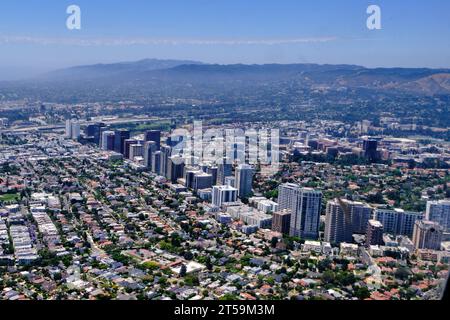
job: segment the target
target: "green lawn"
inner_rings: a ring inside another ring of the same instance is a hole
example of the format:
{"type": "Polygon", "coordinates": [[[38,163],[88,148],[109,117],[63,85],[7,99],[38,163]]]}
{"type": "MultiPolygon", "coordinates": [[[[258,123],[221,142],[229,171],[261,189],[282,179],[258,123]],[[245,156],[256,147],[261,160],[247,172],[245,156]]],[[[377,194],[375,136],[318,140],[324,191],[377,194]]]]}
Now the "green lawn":
{"type": "Polygon", "coordinates": [[[19,199],[19,194],[2,194],[4,195],[0,195],[0,201],[5,202],[15,201],[19,199]]]}
{"type": "Polygon", "coordinates": [[[171,122],[169,121],[162,121],[153,123],[145,124],[141,124],[135,127],[136,132],[137,131],[154,130],[169,130],[170,128],[171,122]]]}
{"type": "Polygon", "coordinates": [[[157,121],[149,123],[131,124],[130,123],[126,124],[121,124],[112,126],[113,129],[127,129],[133,132],[143,132],[149,130],[159,130],[166,131],[170,130],[171,125],[171,121],[163,120],[159,121],[157,121]]]}

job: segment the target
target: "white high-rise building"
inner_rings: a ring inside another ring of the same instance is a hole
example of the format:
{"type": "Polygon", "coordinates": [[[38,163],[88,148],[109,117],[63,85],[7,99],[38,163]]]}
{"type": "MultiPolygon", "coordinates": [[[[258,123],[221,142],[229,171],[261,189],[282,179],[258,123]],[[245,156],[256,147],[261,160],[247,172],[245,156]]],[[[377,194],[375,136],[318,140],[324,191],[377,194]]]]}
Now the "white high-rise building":
{"type": "Polygon", "coordinates": [[[235,186],[238,190],[238,195],[240,198],[244,198],[250,196],[252,193],[252,187],[254,174],[254,170],[252,166],[245,164],[243,164],[238,166],[236,170],[235,177],[235,186]]]}
{"type": "Polygon", "coordinates": [[[348,199],[342,199],[341,201],[344,206],[347,207],[351,214],[352,232],[358,234],[366,234],[367,230],[368,221],[373,218],[373,208],[369,205],[365,203],[347,200],[348,199]]]}
{"type": "Polygon", "coordinates": [[[72,132],[71,137],[73,140],[77,140],[79,139],[81,134],[80,131],[80,123],[77,121],[72,121],[71,124],[71,130],[72,132]]]}
{"type": "Polygon", "coordinates": [[[114,136],[115,134],[115,132],[113,131],[103,131],[101,137],[101,149],[104,150],[109,150],[113,148],[115,146],[113,145],[109,147],[111,148],[108,148],[108,137],[114,136]]]}
{"type": "Polygon", "coordinates": [[[317,239],[319,235],[320,214],[322,201],[322,192],[309,188],[302,188],[296,184],[288,183],[281,185],[280,184],[278,202],[279,206],[278,210],[283,210],[287,209],[291,211],[290,235],[303,238],[313,239],[317,239]]]}
{"type": "Polygon", "coordinates": [[[144,147],[143,145],[138,143],[139,144],[132,144],[130,147],[130,159],[133,160],[137,157],[143,157],[144,153],[144,147]]]}
{"type": "Polygon", "coordinates": [[[335,199],[328,202],[326,209],[325,232],[325,241],[334,243],[351,242],[353,233],[366,235],[369,221],[372,219],[373,209],[367,204],[360,202],[351,201],[347,199],[335,199]]]}
{"type": "Polygon", "coordinates": [[[438,224],[438,223],[430,221],[424,220],[416,221],[413,234],[413,242],[416,249],[424,249],[439,250],[441,245],[443,234],[443,227],[438,224]]]}
{"type": "Polygon", "coordinates": [[[67,139],[71,139],[72,137],[72,121],[70,120],[66,120],[65,129],[65,136],[67,139]]]}
{"type": "Polygon", "coordinates": [[[235,177],[231,176],[229,177],[225,177],[225,185],[228,185],[232,187],[236,187],[235,184],[235,177]]]}
{"type": "Polygon", "coordinates": [[[275,202],[267,199],[266,199],[258,202],[257,205],[258,210],[259,210],[265,213],[274,212],[278,211],[278,203],[275,202]]]}
{"type": "Polygon", "coordinates": [[[325,231],[325,241],[332,243],[339,244],[343,242],[350,243],[352,242],[352,236],[353,232],[352,219],[350,208],[340,199],[335,199],[328,202],[326,208],[325,231]]]}
{"type": "Polygon", "coordinates": [[[65,131],[65,137],[68,139],[78,140],[81,134],[80,131],[80,124],[77,120],[71,119],[73,120],[66,120],[65,131]]]}
{"type": "Polygon", "coordinates": [[[222,206],[223,203],[234,202],[238,201],[237,200],[237,194],[238,190],[237,189],[227,185],[222,185],[218,186],[213,186],[212,193],[212,204],[218,207],[222,206]]]}
{"type": "Polygon", "coordinates": [[[443,227],[445,233],[450,233],[450,198],[445,200],[433,201],[427,201],[426,216],[426,220],[436,222],[443,227]]]}
{"type": "Polygon", "coordinates": [[[415,212],[408,212],[401,209],[396,209],[392,210],[388,209],[380,209],[375,210],[374,216],[374,220],[381,222],[384,228],[384,232],[387,233],[397,235],[405,235],[411,238],[412,237],[415,223],[418,220],[422,220],[424,216],[423,213],[415,212]]]}

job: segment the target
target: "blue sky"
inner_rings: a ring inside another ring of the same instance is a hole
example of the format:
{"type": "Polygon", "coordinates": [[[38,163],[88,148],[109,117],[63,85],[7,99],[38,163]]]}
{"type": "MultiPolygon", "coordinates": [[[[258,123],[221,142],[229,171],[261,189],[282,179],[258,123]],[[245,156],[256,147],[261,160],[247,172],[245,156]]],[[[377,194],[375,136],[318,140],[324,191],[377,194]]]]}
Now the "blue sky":
{"type": "Polygon", "coordinates": [[[342,63],[368,66],[435,67],[450,67],[450,1],[446,0],[210,0],[45,0],[2,0],[0,4],[0,79],[18,78],[54,69],[81,64],[104,63],[152,58],[190,59],[211,63],[342,63]],[[366,9],[371,4],[379,5],[382,10],[382,30],[369,31],[366,27],[366,9]],[[82,13],[82,29],[70,31],[66,27],[66,8],[72,4],[80,5],[82,13]]]}

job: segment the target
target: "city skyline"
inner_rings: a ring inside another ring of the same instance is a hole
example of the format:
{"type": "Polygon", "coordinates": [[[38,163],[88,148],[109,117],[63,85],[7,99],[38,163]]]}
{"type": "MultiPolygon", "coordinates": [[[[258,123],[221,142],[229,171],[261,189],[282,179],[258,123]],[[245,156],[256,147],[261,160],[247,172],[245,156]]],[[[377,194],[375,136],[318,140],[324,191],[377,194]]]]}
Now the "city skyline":
{"type": "Polygon", "coordinates": [[[132,1],[30,0],[0,3],[0,306],[2,301],[139,301],[144,307],[172,318],[182,317],[259,316],[284,318],[313,301],[444,300],[448,297],[450,250],[450,25],[448,0],[413,1],[325,0],[138,0],[132,1]]]}

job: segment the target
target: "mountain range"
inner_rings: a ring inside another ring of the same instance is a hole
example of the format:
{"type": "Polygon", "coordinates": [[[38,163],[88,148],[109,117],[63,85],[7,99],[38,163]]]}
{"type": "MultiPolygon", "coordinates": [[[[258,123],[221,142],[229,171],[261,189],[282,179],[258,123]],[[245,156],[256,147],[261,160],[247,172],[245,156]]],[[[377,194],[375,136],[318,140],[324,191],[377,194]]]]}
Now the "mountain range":
{"type": "Polygon", "coordinates": [[[268,86],[273,84],[310,90],[344,90],[361,89],[374,91],[402,93],[417,95],[450,95],[450,69],[404,68],[370,68],[354,65],[285,64],[246,65],[242,64],[221,65],[217,64],[207,64],[196,61],[182,60],[167,60],[147,59],[142,61],[80,66],[54,71],[26,81],[0,83],[0,96],[6,89],[17,88],[32,88],[36,90],[43,90],[47,88],[76,88],[76,93],[85,90],[109,90],[114,92],[132,90],[139,87],[139,93],[153,93],[159,89],[164,90],[168,88],[191,88],[199,93],[204,88],[213,88],[217,91],[223,88],[250,88],[268,86]]]}
{"type": "Polygon", "coordinates": [[[193,61],[145,59],[140,61],[111,64],[102,64],[82,66],[56,71],[40,77],[41,80],[54,81],[110,81],[117,83],[140,81],[144,82],[158,79],[162,81],[194,83],[198,84],[216,82],[221,83],[240,81],[262,82],[273,81],[296,81],[308,87],[318,87],[332,89],[343,88],[341,87],[394,90],[429,95],[450,93],[450,69],[402,68],[381,68],[371,69],[354,65],[283,64],[248,65],[240,64],[224,65],[210,64],[193,61]]]}

